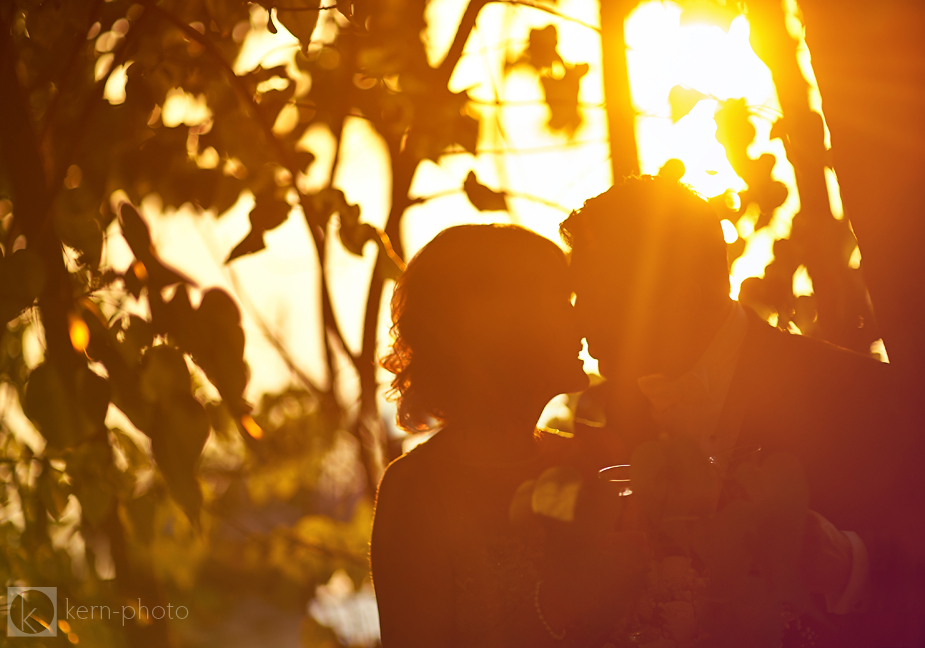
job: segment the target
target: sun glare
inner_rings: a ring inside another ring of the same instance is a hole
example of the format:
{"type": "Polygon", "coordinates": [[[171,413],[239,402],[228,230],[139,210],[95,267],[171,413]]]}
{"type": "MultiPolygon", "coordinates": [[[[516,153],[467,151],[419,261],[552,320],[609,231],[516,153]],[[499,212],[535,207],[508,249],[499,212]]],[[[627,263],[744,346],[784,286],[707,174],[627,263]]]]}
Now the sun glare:
{"type": "MultiPolygon", "coordinates": [[[[682,8],[673,2],[650,1],[641,3],[628,17],[624,26],[632,101],[637,112],[636,130],[640,169],[644,174],[657,174],[668,159],[682,160],[686,172],[681,180],[709,198],[726,193],[729,200],[737,200],[736,194],[748,186],[734,171],[716,137],[715,112],[724,100],[744,98],[756,136],[748,151],[752,159],[769,152],[777,159],[771,177],[787,186],[790,197],[775,212],[769,226],[755,230],[758,213],[746,212],[735,225],[727,220],[722,226],[727,244],[744,238],[746,249],[731,268],[731,297],[737,298],[741,282],[749,276],[763,276],[765,267],[773,258],[773,241],[789,236],[791,220],[800,207],[793,168],[788,161],[781,140],[770,138],[771,126],[782,114],[770,71],[754,52],[749,43],[750,26],[744,14],[732,19],[727,32],[715,25],[682,22],[682,8]],[[673,116],[669,96],[679,86],[695,103],[683,117],[673,116]]],[[[814,109],[821,111],[821,102],[794,1],[787,4],[788,30],[798,41],[800,66],[810,86],[814,109]]],[[[843,215],[837,181],[833,171],[826,176],[833,215],[840,219],[843,215]]]]}

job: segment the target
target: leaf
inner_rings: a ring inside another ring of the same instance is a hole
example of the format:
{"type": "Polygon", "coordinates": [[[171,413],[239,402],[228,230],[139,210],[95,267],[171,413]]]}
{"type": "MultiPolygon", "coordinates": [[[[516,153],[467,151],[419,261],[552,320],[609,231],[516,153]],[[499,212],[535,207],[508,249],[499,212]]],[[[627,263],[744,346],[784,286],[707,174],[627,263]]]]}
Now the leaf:
{"type": "Polygon", "coordinates": [[[57,449],[69,448],[94,435],[104,427],[104,421],[110,400],[109,382],[96,374],[84,364],[69,374],[56,365],[45,362],[35,368],[29,376],[23,403],[24,411],[51,446],[57,449]]]}
{"type": "Polygon", "coordinates": [[[772,140],[778,138],[785,142],[788,136],[787,129],[787,124],[784,118],[780,118],[775,121],[770,130],[769,139],[772,140]]]}
{"type": "Polygon", "coordinates": [[[112,428],[110,433],[115,441],[115,444],[122,452],[132,473],[135,473],[150,466],[150,459],[147,453],[141,448],[135,442],[127,433],[118,428],[112,428]]]}
{"type": "Polygon", "coordinates": [[[152,300],[152,314],[156,329],[168,333],[182,349],[189,353],[220,393],[231,413],[235,416],[251,411],[243,398],[243,392],[248,379],[248,369],[243,357],[245,341],[239,310],[233,299],[222,289],[210,289],[204,294],[198,310],[192,308],[185,286],[180,286],[171,302],[165,303],[152,300]]]}
{"type": "Polygon", "coordinates": [[[311,37],[319,19],[320,9],[320,0],[280,0],[287,9],[277,8],[277,19],[289,32],[299,40],[302,50],[306,52],[311,41],[311,37]]]}
{"type": "Polygon", "coordinates": [[[674,124],[690,113],[694,106],[702,100],[707,98],[707,95],[693,89],[678,85],[670,89],[668,100],[671,108],[671,117],[674,124]]]}
{"type": "Polygon", "coordinates": [[[556,78],[549,76],[543,76],[541,80],[546,102],[550,109],[550,116],[548,127],[555,131],[563,131],[572,135],[581,124],[583,119],[579,110],[578,102],[581,78],[589,72],[589,64],[583,63],[572,66],[566,66],[565,72],[561,78],[556,78]]]}
{"type": "MultiPolygon", "coordinates": [[[[342,220],[344,216],[343,211],[346,211],[347,205],[345,196],[341,190],[328,187],[312,195],[306,206],[307,211],[306,216],[311,224],[322,229],[326,228],[330,217],[335,213],[341,213],[342,220]]],[[[353,212],[346,214],[348,220],[354,216],[353,212]]],[[[358,211],[355,215],[358,220],[358,211]]]]}
{"type": "Polygon", "coordinates": [[[55,520],[59,520],[66,507],[71,490],[63,472],[56,469],[48,463],[43,463],[42,471],[37,481],[37,491],[45,508],[55,520]]]}
{"type": "Polygon", "coordinates": [[[154,536],[154,523],[157,506],[154,490],[150,490],[140,496],[121,503],[124,508],[124,516],[128,521],[134,537],[135,541],[146,544],[151,542],[154,536]]]}
{"type": "Polygon", "coordinates": [[[243,399],[243,395],[248,379],[248,368],[244,359],[245,337],[237,304],[224,290],[212,289],[205,293],[196,314],[199,342],[190,349],[195,360],[218,390],[232,413],[236,415],[249,409],[243,399]]]}
{"type": "Polygon", "coordinates": [[[463,188],[469,200],[475,207],[481,211],[506,211],[508,207],[505,194],[500,192],[493,191],[479,182],[474,172],[470,170],[464,182],[463,188]]]}
{"type": "Polygon", "coordinates": [[[286,221],[291,208],[287,202],[274,191],[263,191],[255,196],[255,205],[248,216],[253,228],[265,231],[277,227],[286,221]]]}
{"type": "Polygon", "coordinates": [[[93,268],[98,267],[102,255],[103,233],[96,218],[73,216],[55,219],[56,230],[64,244],[74,248],[80,252],[80,263],[89,265],[93,268]]]}
{"type": "Polygon", "coordinates": [[[72,479],[73,491],[80,503],[83,522],[93,526],[100,525],[109,517],[116,502],[115,487],[118,482],[118,474],[113,464],[111,447],[103,435],[88,443],[80,444],[69,453],[67,466],[68,474],[72,479]]]}
{"type": "Polygon", "coordinates": [[[142,351],[152,345],[154,333],[150,322],[135,315],[129,315],[127,319],[127,327],[121,319],[115,326],[117,334],[122,331],[122,340],[119,346],[120,353],[128,366],[136,366],[140,360],[142,351]]]}
{"type": "Polygon", "coordinates": [[[209,420],[204,408],[191,394],[176,392],[158,404],[151,433],[153,455],[173,498],[181,507],[194,525],[198,526],[199,514],[202,502],[202,493],[196,474],[199,459],[209,434],[209,420]]]}
{"type": "Polygon", "coordinates": [[[249,215],[251,230],[246,236],[231,252],[225,261],[226,264],[238,257],[265,249],[264,232],[276,228],[287,220],[291,207],[283,198],[278,195],[275,189],[256,194],[255,199],[255,204],[249,215]]]}
{"type": "Polygon", "coordinates": [[[225,265],[242,256],[255,253],[265,249],[266,245],[261,232],[251,230],[232,250],[224,261],[225,265]]]}
{"type": "Polygon", "coordinates": [[[731,99],[723,102],[714,115],[714,120],[717,125],[716,138],[725,149],[727,158],[738,175],[744,179],[747,174],[746,168],[749,158],[747,150],[750,143],[754,140],[756,133],[755,127],[750,122],[747,104],[744,99],[731,99]]]}
{"type": "Polygon", "coordinates": [[[29,249],[18,249],[5,257],[0,257],[0,324],[4,324],[16,317],[33,304],[39,295],[45,283],[45,269],[39,257],[29,249]]]}
{"type": "Polygon", "coordinates": [[[191,377],[185,360],[181,352],[176,348],[166,345],[160,345],[149,348],[144,354],[140,374],[140,387],[142,395],[148,402],[155,403],[168,400],[178,393],[189,393],[191,386],[191,377]]]}
{"type": "Polygon", "coordinates": [[[532,511],[536,514],[565,522],[570,522],[574,520],[578,497],[581,487],[581,476],[574,468],[558,466],[547,469],[542,473],[536,481],[531,500],[532,511]]]}
{"type": "Polygon", "coordinates": [[[461,146],[470,153],[475,155],[478,141],[479,127],[479,121],[471,116],[467,114],[460,113],[455,122],[454,137],[455,142],[461,146]]]}
{"type": "Polygon", "coordinates": [[[659,169],[658,175],[667,179],[673,182],[679,182],[686,172],[685,166],[682,161],[676,158],[671,158],[665,162],[663,166],[659,169]]]}
{"type": "Polygon", "coordinates": [[[376,241],[378,238],[377,230],[372,226],[366,223],[359,222],[345,227],[342,221],[339,231],[340,240],[348,251],[355,255],[362,256],[365,243],[372,241],[376,241]]]}
{"type": "MultiPolygon", "coordinates": [[[[264,92],[259,95],[260,103],[259,102],[260,109],[269,123],[275,122],[282,108],[287,105],[293,96],[295,91],[295,83],[291,82],[285,89],[274,89],[264,92]]],[[[285,76],[282,78],[289,78],[285,76]]]]}
{"type": "Polygon", "coordinates": [[[548,24],[545,28],[531,29],[529,36],[526,53],[529,63],[538,70],[548,69],[555,63],[561,63],[562,59],[557,51],[558,39],[556,26],[548,24]]]}
{"type": "Polygon", "coordinates": [[[151,424],[145,431],[151,439],[154,458],[164,477],[172,496],[196,526],[202,501],[200,486],[196,478],[196,467],[210,430],[208,415],[203,407],[190,392],[191,379],[185,360],[179,350],[166,345],[158,345],[147,350],[142,361],[141,376],[141,391],[144,398],[154,406],[151,424]]]}
{"type": "Polygon", "coordinates": [[[133,206],[128,203],[123,203],[120,212],[120,225],[125,238],[136,258],[143,263],[145,281],[154,290],[159,290],[166,286],[178,283],[184,283],[195,285],[193,281],[174,270],[163,264],[155,254],[147,225],[133,206]]]}

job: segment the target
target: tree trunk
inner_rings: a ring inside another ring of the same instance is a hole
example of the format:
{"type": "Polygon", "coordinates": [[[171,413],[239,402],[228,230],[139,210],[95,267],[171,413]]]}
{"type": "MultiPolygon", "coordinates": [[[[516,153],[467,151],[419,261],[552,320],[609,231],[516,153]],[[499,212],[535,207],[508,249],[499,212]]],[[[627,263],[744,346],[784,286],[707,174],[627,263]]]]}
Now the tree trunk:
{"type": "Polygon", "coordinates": [[[624,23],[627,16],[638,4],[632,0],[601,0],[600,15],[602,51],[602,69],[605,101],[607,113],[613,183],[617,182],[623,177],[639,173],[639,167],[635,135],[635,121],[636,113],[632,103],[629,84],[624,35],[624,23]]]}

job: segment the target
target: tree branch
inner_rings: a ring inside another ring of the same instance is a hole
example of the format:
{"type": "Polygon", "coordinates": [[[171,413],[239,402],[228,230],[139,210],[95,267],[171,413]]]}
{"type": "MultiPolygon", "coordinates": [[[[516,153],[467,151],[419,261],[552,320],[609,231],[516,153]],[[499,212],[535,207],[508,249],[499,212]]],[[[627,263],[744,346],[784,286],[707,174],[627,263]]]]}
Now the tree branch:
{"type": "MultiPolygon", "coordinates": [[[[544,12],[566,21],[585,27],[590,30],[600,33],[601,29],[599,27],[563,13],[553,7],[526,0],[487,0],[491,3],[504,4],[515,6],[523,6],[544,12]]],[[[601,0],[606,2],[609,0],[601,0]]]]}
{"type": "MultiPolygon", "coordinates": [[[[170,13],[148,2],[146,8],[182,31],[185,35],[199,44],[216,60],[225,73],[242,102],[247,108],[260,127],[282,166],[288,170],[293,178],[297,177],[298,168],[295,162],[282,146],[272,131],[272,124],[268,124],[240,77],[234,71],[211,40],[170,13]]],[[[319,260],[319,265],[321,276],[321,287],[322,315],[326,330],[337,340],[343,351],[356,367],[358,360],[350,351],[334,315],[329,292],[325,266],[324,233],[318,226],[309,223],[309,227],[319,260]]],[[[305,201],[307,197],[296,188],[306,217],[312,211],[305,201]]],[[[325,335],[326,350],[330,343],[325,335]]]]}
{"type": "Polygon", "coordinates": [[[478,15],[482,8],[488,4],[489,0],[470,0],[453,41],[444,59],[437,69],[437,83],[443,86],[447,85],[452,74],[461,56],[467,41],[475,25],[478,15]]]}

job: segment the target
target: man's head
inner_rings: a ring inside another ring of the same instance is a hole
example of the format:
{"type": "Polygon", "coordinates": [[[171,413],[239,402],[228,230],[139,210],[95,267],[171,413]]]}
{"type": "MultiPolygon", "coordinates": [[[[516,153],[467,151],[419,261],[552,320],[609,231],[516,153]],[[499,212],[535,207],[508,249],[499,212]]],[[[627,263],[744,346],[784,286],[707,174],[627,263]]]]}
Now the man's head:
{"type": "Polygon", "coordinates": [[[728,311],[730,288],[725,244],[720,221],[710,205],[688,187],[661,177],[646,176],[630,178],[589,200],[562,223],[559,230],[571,250],[571,270],[580,318],[591,354],[599,360],[604,376],[633,378],[650,373],[678,374],[690,368],[704,350],[728,311]]]}

